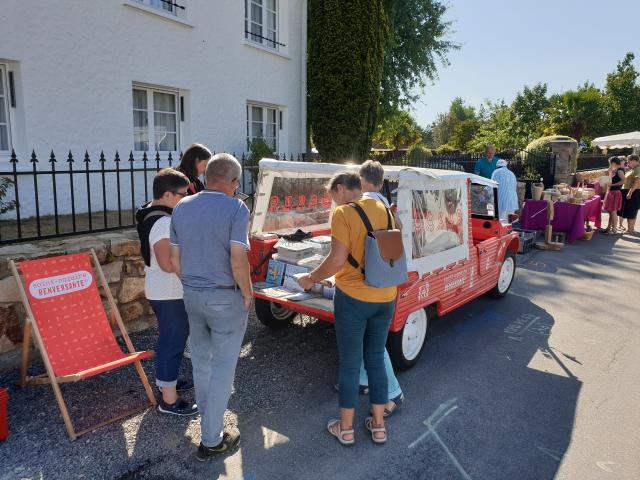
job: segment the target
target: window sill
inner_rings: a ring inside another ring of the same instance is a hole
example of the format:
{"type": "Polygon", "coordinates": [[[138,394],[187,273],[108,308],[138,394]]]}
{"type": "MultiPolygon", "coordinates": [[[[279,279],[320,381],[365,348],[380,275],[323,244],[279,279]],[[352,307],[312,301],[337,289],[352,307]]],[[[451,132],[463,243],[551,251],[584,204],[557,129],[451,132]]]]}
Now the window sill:
{"type": "Polygon", "coordinates": [[[133,0],[123,0],[123,5],[138,10],[142,11],[149,14],[157,16],[169,21],[174,22],[187,27],[192,28],[194,27],[194,24],[188,21],[171,14],[165,13],[156,9],[139,3],[133,0]]]}
{"type": "Polygon", "coordinates": [[[250,41],[244,38],[243,44],[247,47],[262,51],[284,59],[291,60],[290,56],[278,51],[269,48],[256,43],[250,41]]]}

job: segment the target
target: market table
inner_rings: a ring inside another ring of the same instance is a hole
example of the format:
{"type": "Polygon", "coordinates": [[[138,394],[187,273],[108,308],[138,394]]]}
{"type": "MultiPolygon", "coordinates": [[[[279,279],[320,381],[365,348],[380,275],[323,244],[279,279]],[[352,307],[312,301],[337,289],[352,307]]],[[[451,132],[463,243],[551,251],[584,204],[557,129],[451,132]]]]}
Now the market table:
{"type": "MultiPolygon", "coordinates": [[[[574,204],[562,202],[554,202],[554,219],[551,223],[554,232],[562,232],[566,233],[567,243],[573,243],[577,239],[583,236],[585,232],[585,222],[594,221],[596,229],[601,227],[601,205],[600,196],[596,195],[591,199],[582,204],[574,204]]],[[[546,212],[547,206],[547,201],[539,200],[527,200],[523,208],[520,221],[523,229],[528,230],[544,230],[548,223],[548,217],[546,212]]]]}

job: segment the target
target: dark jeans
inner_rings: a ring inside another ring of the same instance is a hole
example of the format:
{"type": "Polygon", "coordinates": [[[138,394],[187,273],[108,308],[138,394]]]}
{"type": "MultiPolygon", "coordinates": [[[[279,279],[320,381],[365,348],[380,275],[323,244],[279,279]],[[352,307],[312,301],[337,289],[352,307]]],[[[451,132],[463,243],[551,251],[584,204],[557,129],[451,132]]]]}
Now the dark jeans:
{"type": "Polygon", "coordinates": [[[183,300],[177,299],[175,300],[149,300],[157,318],[158,322],[159,337],[156,346],[155,358],[156,362],[156,383],[158,387],[176,387],[178,373],[189,332],[189,323],[183,300]]]}
{"type": "Polygon", "coordinates": [[[360,364],[363,360],[368,376],[371,404],[381,405],[388,403],[388,383],[384,360],[385,347],[388,331],[394,310],[395,301],[380,303],[365,302],[355,299],[336,289],[334,299],[334,305],[335,327],[339,358],[339,407],[344,408],[355,408],[358,401],[360,364]]]}

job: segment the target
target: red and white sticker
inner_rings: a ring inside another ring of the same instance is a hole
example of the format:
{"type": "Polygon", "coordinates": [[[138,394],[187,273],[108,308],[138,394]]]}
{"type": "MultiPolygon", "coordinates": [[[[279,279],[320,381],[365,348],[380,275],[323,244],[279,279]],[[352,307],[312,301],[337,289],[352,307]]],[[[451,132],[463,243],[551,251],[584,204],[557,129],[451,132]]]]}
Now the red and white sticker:
{"type": "Polygon", "coordinates": [[[29,290],[31,295],[37,299],[43,299],[50,298],[87,289],[92,284],[93,280],[91,273],[85,270],[78,271],[50,277],[43,278],[35,280],[29,284],[29,290]]]}

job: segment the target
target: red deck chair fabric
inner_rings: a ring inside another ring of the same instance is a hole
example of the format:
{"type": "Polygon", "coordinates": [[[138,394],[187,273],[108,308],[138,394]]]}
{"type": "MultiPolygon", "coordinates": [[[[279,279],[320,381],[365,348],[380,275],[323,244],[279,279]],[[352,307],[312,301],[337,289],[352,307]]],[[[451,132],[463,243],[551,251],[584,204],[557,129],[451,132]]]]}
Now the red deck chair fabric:
{"type": "Polygon", "coordinates": [[[56,376],[77,375],[84,378],[153,356],[152,352],[123,353],[116,341],[98,290],[89,254],[80,253],[68,255],[21,262],[20,265],[29,302],[42,339],[43,344],[56,376]]]}

